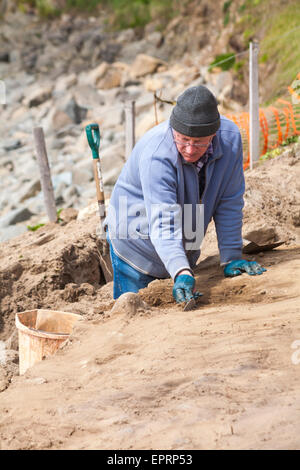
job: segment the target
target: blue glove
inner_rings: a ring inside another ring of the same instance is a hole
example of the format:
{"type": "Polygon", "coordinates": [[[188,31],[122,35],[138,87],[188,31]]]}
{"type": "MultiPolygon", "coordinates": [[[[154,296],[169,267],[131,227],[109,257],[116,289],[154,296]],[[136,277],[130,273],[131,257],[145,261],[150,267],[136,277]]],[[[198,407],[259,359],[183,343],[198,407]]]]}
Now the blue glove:
{"type": "Polygon", "coordinates": [[[240,275],[244,272],[246,272],[250,275],[259,275],[266,271],[267,270],[259,265],[256,261],[236,260],[232,261],[225,266],[224,271],[224,276],[227,277],[232,277],[240,275]]]}
{"type": "Polygon", "coordinates": [[[174,284],[172,292],[173,296],[177,303],[187,302],[193,298],[197,299],[199,297],[203,295],[201,293],[193,291],[195,286],[195,281],[194,277],[189,275],[184,274],[182,275],[178,275],[174,284]]]}

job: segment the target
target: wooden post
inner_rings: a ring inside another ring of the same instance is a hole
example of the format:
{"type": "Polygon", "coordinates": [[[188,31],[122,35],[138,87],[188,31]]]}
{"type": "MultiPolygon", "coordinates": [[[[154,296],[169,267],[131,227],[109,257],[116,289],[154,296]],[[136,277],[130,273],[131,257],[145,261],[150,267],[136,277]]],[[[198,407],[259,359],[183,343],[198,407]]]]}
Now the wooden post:
{"type": "Polygon", "coordinates": [[[54,193],[51,178],[51,176],[46,147],[43,129],[44,128],[38,127],[33,129],[33,133],[40,174],[41,183],[41,187],[43,192],[45,205],[47,214],[50,222],[57,222],[57,214],[54,193]]]}
{"type": "Polygon", "coordinates": [[[250,145],[250,169],[253,169],[254,164],[258,162],[260,153],[259,146],[259,134],[260,130],[259,119],[259,90],[258,67],[258,59],[259,47],[258,42],[250,42],[249,67],[249,123],[250,145]]]}
{"type": "Polygon", "coordinates": [[[135,101],[127,101],[125,104],[125,140],[126,138],[125,145],[126,143],[125,156],[126,160],[128,159],[130,155],[135,144],[135,101]]]}

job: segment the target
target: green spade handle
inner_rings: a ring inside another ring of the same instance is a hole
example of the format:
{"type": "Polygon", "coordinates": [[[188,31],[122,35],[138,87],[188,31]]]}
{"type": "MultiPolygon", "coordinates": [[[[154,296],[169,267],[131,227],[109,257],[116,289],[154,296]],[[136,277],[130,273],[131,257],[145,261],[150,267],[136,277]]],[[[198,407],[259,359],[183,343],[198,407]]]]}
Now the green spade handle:
{"type": "Polygon", "coordinates": [[[88,142],[92,152],[93,159],[98,159],[99,157],[100,138],[100,134],[99,125],[94,123],[93,124],[87,125],[86,128],[86,133],[88,142]]]}

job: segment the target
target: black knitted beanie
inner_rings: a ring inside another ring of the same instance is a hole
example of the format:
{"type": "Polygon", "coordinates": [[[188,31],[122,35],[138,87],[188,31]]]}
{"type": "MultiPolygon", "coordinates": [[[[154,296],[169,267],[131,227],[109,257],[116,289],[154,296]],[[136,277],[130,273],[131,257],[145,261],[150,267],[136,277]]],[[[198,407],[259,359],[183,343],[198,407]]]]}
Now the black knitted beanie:
{"type": "Polygon", "coordinates": [[[214,134],[220,128],[220,116],[217,107],[217,103],[216,99],[209,89],[202,85],[189,88],[179,97],[176,105],[173,109],[170,119],[171,128],[184,135],[192,137],[202,137],[214,134]]]}

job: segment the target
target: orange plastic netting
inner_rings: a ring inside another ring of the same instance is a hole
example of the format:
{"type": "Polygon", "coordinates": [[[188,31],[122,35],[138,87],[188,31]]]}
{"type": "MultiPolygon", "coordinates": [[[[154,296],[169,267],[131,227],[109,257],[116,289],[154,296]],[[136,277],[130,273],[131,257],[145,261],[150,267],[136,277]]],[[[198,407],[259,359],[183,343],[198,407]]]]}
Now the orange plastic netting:
{"type": "MultiPolygon", "coordinates": [[[[275,148],[282,144],[288,138],[300,134],[300,96],[299,92],[300,86],[300,72],[297,77],[292,86],[288,87],[289,96],[285,99],[281,98],[276,101],[276,106],[271,106],[259,110],[260,136],[260,155],[264,155],[267,151],[275,148]]],[[[244,169],[248,168],[250,163],[249,144],[249,112],[243,112],[238,114],[226,114],[227,117],[235,122],[238,126],[242,136],[244,152],[244,169]]]]}

